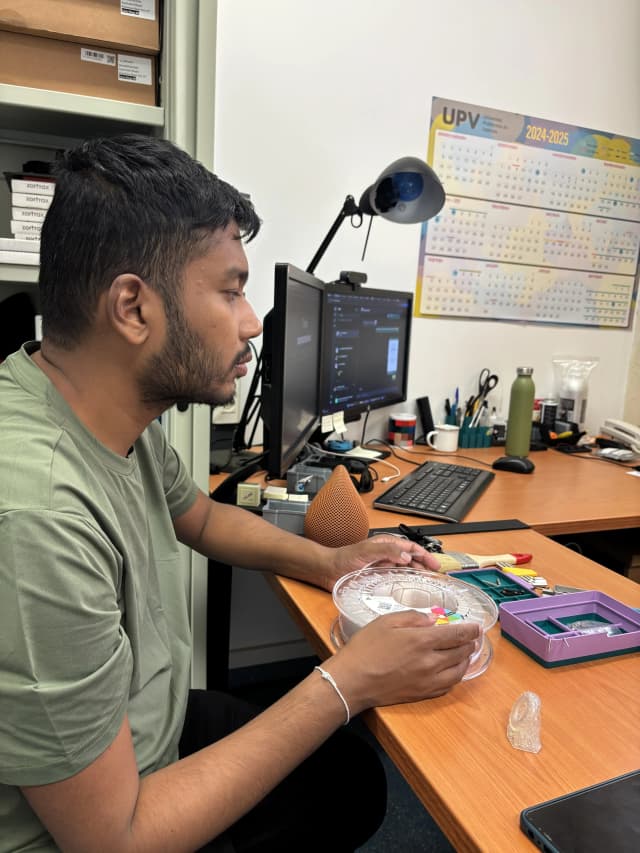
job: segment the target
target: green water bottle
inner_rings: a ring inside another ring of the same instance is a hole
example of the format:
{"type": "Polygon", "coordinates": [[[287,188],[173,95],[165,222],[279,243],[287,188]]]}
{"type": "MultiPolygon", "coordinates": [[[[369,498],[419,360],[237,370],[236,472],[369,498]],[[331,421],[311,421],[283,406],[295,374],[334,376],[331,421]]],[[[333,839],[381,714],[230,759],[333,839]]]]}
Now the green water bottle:
{"type": "Polygon", "coordinates": [[[529,452],[532,428],[532,418],[535,390],[535,386],[532,378],[533,368],[529,367],[518,367],[516,377],[511,387],[506,433],[505,451],[507,456],[527,457],[529,452]]]}

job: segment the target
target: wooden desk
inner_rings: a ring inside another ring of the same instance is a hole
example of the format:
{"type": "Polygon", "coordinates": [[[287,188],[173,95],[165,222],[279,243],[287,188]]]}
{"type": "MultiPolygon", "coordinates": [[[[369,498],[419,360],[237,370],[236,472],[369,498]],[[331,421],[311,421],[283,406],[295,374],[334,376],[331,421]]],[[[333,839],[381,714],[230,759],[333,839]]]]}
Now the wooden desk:
{"type": "MultiPolygon", "coordinates": [[[[495,478],[463,521],[472,521],[517,518],[545,535],[598,531],[640,527],[640,479],[629,475],[626,467],[594,458],[589,454],[569,455],[551,449],[530,454],[536,468],[532,474],[524,475],[495,470],[495,478]]],[[[410,454],[399,452],[419,462],[431,459],[474,465],[473,459],[490,464],[505,451],[501,448],[468,449],[452,454],[423,453],[419,447],[410,454]]],[[[371,509],[371,528],[386,527],[396,523],[389,512],[371,509]]],[[[406,524],[429,524],[429,520],[411,516],[403,516],[406,524]]],[[[211,476],[210,490],[225,481],[225,474],[211,476]]],[[[413,467],[390,457],[388,461],[398,465],[404,475],[413,467]]],[[[391,485],[377,482],[372,495],[380,494],[391,485]]],[[[376,467],[381,477],[390,473],[388,466],[379,463],[376,467]]],[[[264,475],[256,475],[249,480],[264,482],[264,475]]]]}
{"type": "MultiPolygon", "coordinates": [[[[484,674],[456,686],[447,696],[427,701],[372,710],[363,715],[366,723],[458,851],[521,851],[531,853],[535,848],[518,827],[521,808],[640,767],[640,653],[548,669],[544,668],[500,635],[499,623],[489,633],[494,657],[484,674]],[[542,750],[535,755],[512,748],[506,737],[507,719],[514,701],[527,689],[539,694],[542,704],[542,750]]],[[[531,530],[444,536],[445,549],[476,553],[529,552],[534,555],[533,567],[551,582],[600,590],[632,606],[640,608],[640,584],[607,570],[531,530]]],[[[272,576],[271,584],[321,659],[333,653],[329,630],[337,614],[330,594],[295,581],[272,576]]],[[[575,463],[576,478],[584,468],[598,476],[599,463],[575,463]]],[[[402,519],[389,513],[372,513],[378,526],[378,516],[384,516],[385,527],[402,519]]]]}
{"type": "MultiPolygon", "coordinates": [[[[640,657],[638,653],[551,669],[542,667],[500,635],[499,623],[489,632],[494,657],[485,674],[460,684],[446,696],[418,703],[371,710],[364,715],[366,723],[458,851],[531,851],[535,849],[519,828],[519,813],[524,807],[640,767],[640,657]],[[533,690],[542,700],[542,750],[536,755],[513,749],[506,738],[506,727],[512,704],[524,690],[533,690]]],[[[550,450],[531,454],[537,468],[530,476],[497,471],[495,479],[464,521],[518,518],[535,529],[443,536],[444,549],[475,553],[533,552],[533,567],[551,582],[600,590],[635,607],[640,607],[640,585],[586,559],[541,535],[640,527],[640,482],[626,473],[622,466],[550,450]]],[[[268,576],[271,584],[320,658],[333,654],[329,630],[337,614],[330,594],[289,579],[268,576]]],[[[490,462],[503,452],[498,448],[460,450],[456,456],[411,454],[418,462],[428,457],[473,464],[472,459],[490,462]]],[[[408,524],[429,524],[426,519],[370,509],[370,527],[392,527],[403,521],[408,524]]],[[[389,485],[378,483],[364,501],[368,504],[389,485]]],[[[412,469],[408,463],[399,463],[403,474],[412,469]]],[[[378,466],[381,477],[390,470],[384,465],[378,466]]],[[[223,477],[212,479],[212,489],[223,477]]]]}
{"type": "MultiPolygon", "coordinates": [[[[640,527],[640,479],[628,475],[624,467],[584,455],[566,455],[552,449],[531,454],[537,468],[528,476],[495,470],[495,478],[463,521],[476,521],[517,518],[544,534],[551,535],[640,527]]],[[[216,574],[216,585],[209,585],[208,611],[211,615],[207,636],[207,682],[210,688],[227,685],[229,642],[229,613],[231,590],[231,569],[211,561],[210,567],[216,574]]],[[[409,456],[419,462],[429,458],[474,465],[473,459],[489,463],[504,453],[502,448],[466,449],[452,455],[421,452],[421,447],[409,456]]],[[[390,486],[377,481],[371,494],[365,496],[370,512],[370,527],[375,528],[397,526],[398,522],[426,525],[434,522],[415,516],[399,515],[371,508],[372,498],[390,486]]],[[[210,477],[210,492],[226,481],[227,474],[218,474],[210,477]]],[[[571,559],[564,549],[555,551],[555,562],[572,565],[571,559]]],[[[392,457],[388,461],[398,464],[403,474],[411,471],[412,465],[392,457]]],[[[466,537],[459,550],[474,552],[471,537],[466,537]]],[[[382,477],[391,472],[387,465],[377,464],[376,468],[382,477]]],[[[256,473],[249,480],[266,485],[264,474],[256,473]]],[[[501,535],[498,546],[498,553],[505,552],[505,540],[501,535]]],[[[570,585],[580,585],[577,577],[566,580],[570,585]]],[[[483,552],[497,553],[495,548],[483,552]]]]}
{"type": "MultiPolygon", "coordinates": [[[[588,454],[566,454],[551,449],[532,453],[530,457],[537,467],[529,476],[496,470],[494,480],[463,521],[517,518],[546,535],[640,527],[640,479],[629,475],[625,467],[595,458],[588,454]]],[[[473,458],[489,464],[504,453],[504,448],[463,449],[453,455],[412,453],[410,458],[420,461],[435,459],[473,465],[473,458]]],[[[371,527],[390,526],[388,511],[371,510],[371,527]]],[[[373,494],[380,493],[391,485],[377,483],[373,494]]],[[[390,472],[382,465],[377,465],[381,477],[390,472]]],[[[405,523],[421,524],[423,520],[407,521],[411,516],[404,516],[405,523]]],[[[411,465],[400,464],[403,473],[410,471],[411,465]]]]}

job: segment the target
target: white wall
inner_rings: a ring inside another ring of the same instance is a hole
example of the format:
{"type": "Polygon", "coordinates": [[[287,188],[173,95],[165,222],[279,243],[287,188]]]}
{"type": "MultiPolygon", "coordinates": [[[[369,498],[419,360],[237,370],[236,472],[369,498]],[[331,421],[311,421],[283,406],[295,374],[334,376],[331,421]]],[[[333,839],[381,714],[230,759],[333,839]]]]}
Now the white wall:
{"type": "MultiPolygon", "coordinates": [[[[306,268],[349,192],[357,198],[387,164],[402,155],[426,156],[432,96],[440,96],[640,138],[640,2],[627,0],[439,0],[220,0],[217,58],[215,169],[222,177],[250,192],[265,226],[249,251],[252,268],[249,295],[260,315],[270,307],[273,263],[286,260],[306,268]]],[[[477,321],[417,318],[414,322],[409,398],[429,394],[436,415],[457,384],[467,397],[472,393],[479,367],[486,364],[501,376],[495,401],[506,409],[510,382],[518,364],[532,364],[539,395],[553,391],[553,354],[597,355],[601,361],[590,377],[586,427],[595,432],[605,416],[622,416],[634,332],[477,321]]],[[[365,262],[361,262],[365,228],[355,231],[346,221],[315,272],[323,279],[335,279],[341,269],[364,269],[372,286],[414,290],[417,272],[420,225],[401,226],[375,219],[365,262]]],[[[368,436],[382,435],[387,414],[371,416],[368,436]]]]}
{"type": "MultiPolygon", "coordinates": [[[[403,155],[426,156],[433,95],[640,138],[640,2],[631,0],[418,0],[220,0],[217,54],[215,171],[251,195],[265,225],[248,252],[252,271],[247,295],[262,316],[272,304],[273,263],[287,260],[305,269],[349,193],[358,197],[388,163],[403,155]]],[[[600,363],[590,377],[586,427],[596,432],[605,416],[622,417],[634,331],[543,327],[529,324],[418,318],[413,323],[409,399],[429,394],[437,418],[443,401],[458,384],[463,397],[472,394],[479,369],[486,364],[501,377],[494,403],[506,409],[510,382],[518,364],[532,364],[539,395],[550,394],[553,385],[552,356],[559,353],[599,357],[600,363]]],[[[370,285],[412,291],[416,282],[420,225],[402,226],[375,219],[365,262],[360,262],[366,228],[355,232],[346,221],[315,272],[330,281],[343,269],[365,270],[370,285]]],[[[387,413],[372,413],[366,437],[383,436],[387,413]]],[[[236,643],[242,643],[241,630],[236,629],[236,643]]]]}

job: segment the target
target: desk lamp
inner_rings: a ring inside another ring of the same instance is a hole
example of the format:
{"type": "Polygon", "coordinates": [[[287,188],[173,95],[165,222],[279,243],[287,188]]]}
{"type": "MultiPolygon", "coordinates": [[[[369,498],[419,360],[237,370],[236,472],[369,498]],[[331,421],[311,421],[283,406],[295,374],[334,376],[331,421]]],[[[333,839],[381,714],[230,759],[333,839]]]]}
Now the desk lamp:
{"type": "Polygon", "coordinates": [[[445,199],[445,192],[435,172],[423,161],[414,157],[403,157],[390,164],[368,188],[364,190],[357,205],[353,196],[348,194],[341,210],[311,261],[306,271],[312,274],[345,218],[359,217],[361,223],[363,215],[374,216],[378,215],[393,222],[410,224],[426,221],[434,216],[442,209],[445,199]]]}
{"type": "MultiPolygon", "coordinates": [[[[441,210],[445,201],[445,191],[436,174],[427,163],[416,157],[407,156],[394,161],[382,171],[376,180],[364,190],[357,205],[352,195],[347,195],[339,213],[305,271],[312,274],[345,219],[359,220],[356,228],[362,223],[363,215],[373,217],[378,215],[392,222],[410,224],[427,221],[441,210]]],[[[251,461],[251,454],[245,452],[252,445],[252,439],[246,442],[245,433],[250,421],[261,413],[256,408],[257,390],[262,374],[262,354],[258,359],[233,442],[233,452],[241,466],[246,457],[251,461]]],[[[357,278],[357,273],[342,274],[357,278]]]]}

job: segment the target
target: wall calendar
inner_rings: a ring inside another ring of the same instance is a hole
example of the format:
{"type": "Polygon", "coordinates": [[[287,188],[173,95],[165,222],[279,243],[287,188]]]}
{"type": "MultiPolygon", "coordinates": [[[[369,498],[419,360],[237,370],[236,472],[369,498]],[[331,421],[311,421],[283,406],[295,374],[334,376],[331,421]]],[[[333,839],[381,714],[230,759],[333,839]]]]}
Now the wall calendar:
{"type": "Polygon", "coordinates": [[[640,245],[640,140],[440,98],[433,98],[428,159],[445,188],[446,200],[441,212],[422,226],[415,315],[629,328],[637,294],[640,245]]]}

